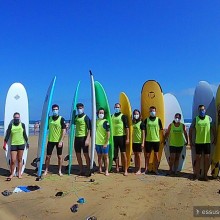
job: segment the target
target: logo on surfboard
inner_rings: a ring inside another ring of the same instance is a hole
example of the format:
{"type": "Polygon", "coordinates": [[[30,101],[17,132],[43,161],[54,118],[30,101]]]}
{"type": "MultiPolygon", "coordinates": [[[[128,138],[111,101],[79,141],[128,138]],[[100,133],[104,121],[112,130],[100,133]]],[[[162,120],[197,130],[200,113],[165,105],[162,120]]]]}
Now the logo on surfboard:
{"type": "Polygon", "coordinates": [[[155,93],[153,92],[149,92],[148,95],[149,98],[153,99],[155,97],[155,93]]]}
{"type": "Polygon", "coordinates": [[[17,94],[14,98],[17,100],[21,97],[17,94]]]}

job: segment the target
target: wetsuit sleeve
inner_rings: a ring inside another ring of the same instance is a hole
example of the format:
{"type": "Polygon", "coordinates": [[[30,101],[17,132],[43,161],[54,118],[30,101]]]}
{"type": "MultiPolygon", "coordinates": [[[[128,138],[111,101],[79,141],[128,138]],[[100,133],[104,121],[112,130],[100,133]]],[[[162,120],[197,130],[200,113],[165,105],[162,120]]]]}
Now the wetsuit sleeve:
{"type": "Polygon", "coordinates": [[[62,116],[61,121],[61,128],[64,129],[66,128],[65,120],[62,116]]]}
{"type": "Polygon", "coordinates": [[[85,122],[88,130],[91,130],[91,122],[90,118],[86,115],[86,117],[84,119],[85,122]]]}
{"type": "Polygon", "coordinates": [[[26,131],[25,125],[26,124],[22,123],[23,132],[23,136],[27,144],[28,140],[28,139],[26,131]]]}
{"type": "Polygon", "coordinates": [[[124,126],[124,128],[128,128],[128,120],[126,115],[122,115],[122,119],[124,126]]]}
{"type": "Polygon", "coordinates": [[[196,120],[195,118],[194,118],[190,126],[190,128],[195,128],[196,120]]]}
{"type": "Polygon", "coordinates": [[[10,137],[12,126],[12,124],[10,123],[6,132],[6,135],[4,141],[7,142],[8,142],[8,141],[10,137]]]}
{"type": "Polygon", "coordinates": [[[143,122],[141,122],[140,127],[141,130],[146,130],[145,123],[143,122]]]}
{"type": "Polygon", "coordinates": [[[159,117],[158,122],[160,130],[163,130],[163,126],[160,118],[159,117]]]}
{"type": "Polygon", "coordinates": [[[106,121],[103,123],[103,127],[107,132],[110,131],[110,126],[108,121],[106,121]]]}

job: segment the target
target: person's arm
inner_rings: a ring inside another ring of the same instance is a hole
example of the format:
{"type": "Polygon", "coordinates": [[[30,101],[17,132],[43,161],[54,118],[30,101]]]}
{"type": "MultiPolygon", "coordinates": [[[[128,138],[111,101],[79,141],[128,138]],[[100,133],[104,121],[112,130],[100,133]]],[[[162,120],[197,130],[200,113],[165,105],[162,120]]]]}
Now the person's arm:
{"type": "Polygon", "coordinates": [[[26,143],[26,148],[29,148],[28,138],[27,135],[25,125],[26,124],[22,123],[23,132],[23,136],[26,143]]]}
{"type": "Polygon", "coordinates": [[[107,135],[105,144],[103,146],[104,148],[107,147],[110,137],[110,126],[107,120],[106,120],[103,125],[103,126],[106,131],[107,135]]]}
{"type": "Polygon", "coordinates": [[[92,125],[91,127],[91,121],[87,115],[86,114],[84,121],[85,119],[85,121],[87,128],[87,135],[85,143],[85,146],[89,146],[91,134],[91,129],[92,125]]]}
{"type": "Polygon", "coordinates": [[[168,128],[165,133],[165,137],[164,135],[165,140],[169,137],[172,123],[168,126],[168,128]]]}
{"type": "Polygon", "coordinates": [[[186,142],[185,144],[187,147],[188,143],[188,135],[186,129],[186,127],[183,123],[183,129],[184,135],[186,142]]]}
{"type": "Polygon", "coordinates": [[[141,147],[144,148],[145,142],[145,125],[142,121],[140,127],[141,130],[142,136],[142,138],[141,136],[142,140],[141,147]]]}
{"type": "Polygon", "coordinates": [[[160,118],[158,119],[159,127],[159,128],[162,133],[162,140],[160,140],[160,142],[164,142],[165,138],[164,135],[162,122],[160,118]]]}
{"type": "Polygon", "coordinates": [[[193,132],[194,134],[195,132],[195,125],[196,119],[193,119],[193,120],[189,129],[189,137],[190,147],[194,146],[195,143],[194,142],[192,139],[193,132]]]}
{"type": "Polygon", "coordinates": [[[10,123],[6,132],[6,136],[5,136],[3,145],[3,149],[6,150],[6,145],[10,137],[11,133],[12,124],[10,123]]]}
{"type": "Polygon", "coordinates": [[[129,135],[129,131],[128,122],[127,116],[123,115],[122,118],[122,119],[124,126],[126,134],[126,144],[130,143],[129,142],[129,137],[130,139],[129,135]]]}
{"type": "Polygon", "coordinates": [[[216,128],[215,123],[212,122],[210,126],[211,126],[211,133],[213,138],[212,143],[212,144],[216,144],[217,137],[216,139],[217,135],[216,134],[216,128]]]}
{"type": "Polygon", "coordinates": [[[66,131],[66,127],[65,120],[62,116],[61,120],[61,124],[62,134],[60,141],[59,140],[59,145],[58,146],[62,147],[63,146],[63,142],[65,137],[66,131]]]}

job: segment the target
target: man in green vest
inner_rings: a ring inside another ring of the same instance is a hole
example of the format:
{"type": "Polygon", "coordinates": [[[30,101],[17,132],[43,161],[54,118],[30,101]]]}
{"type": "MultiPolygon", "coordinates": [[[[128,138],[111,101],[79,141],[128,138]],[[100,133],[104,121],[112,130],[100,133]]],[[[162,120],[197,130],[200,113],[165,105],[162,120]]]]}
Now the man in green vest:
{"type": "Polygon", "coordinates": [[[150,112],[150,117],[146,118],[144,122],[144,123],[146,127],[145,136],[146,134],[145,141],[145,173],[148,173],[148,170],[150,155],[152,151],[153,150],[154,150],[155,166],[155,174],[157,175],[159,174],[158,170],[159,162],[159,153],[158,155],[160,144],[160,130],[163,130],[162,123],[160,118],[156,117],[156,108],[155,106],[151,106],[149,110],[150,112]]]}
{"type": "Polygon", "coordinates": [[[115,112],[112,116],[113,135],[114,145],[114,159],[116,163],[116,171],[119,172],[119,161],[118,152],[120,148],[121,155],[124,171],[124,175],[127,176],[128,174],[127,169],[128,169],[127,165],[126,146],[129,142],[129,133],[128,120],[126,116],[122,114],[120,109],[121,107],[120,103],[116,103],[114,107],[115,108],[115,112]]]}
{"type": "Polygon", "coordinates": [[[212,143],[215,144],[216,136],[215,131],[215,127],[212,122],[212,120],[210,116],[206,115],[206,110],[204,105],[199,105],[198,109],[199,111],[199,115],[194,118],[190,127],[189,133],[189,137],[191,149],[195,147],[196,156],[195,161],[194,168],[194,179],[199,179],[200,171],[200,165],[201,161],[202,153],[204,153],[204,180],[208,182],[208,178],[207,174],[210,166],[210,157],[211,139],[211,135],[213,136],[213,140],[212,143]],[[195,134],[195,140],[193,140],[193,134],[195,134]]]}
{"type": "Polygon", "coordinates": [[[62,175],[62,158],[63,142],[65,135],[66,130],[65,119],[61,116],[59,114],[59,106],[56,104],[55,103],[52,107],[52,116],[49,117],[48,127],[49,131],[48,135],[47,152],[45,163],[45,170],[44,175],[47,175],[48,171],[49,163],[50,165],[50,160],[54,147],[56,146],[58,161],[58,166],[59,170],[58,173],[61,177],[62,175]]]}
{"type": "Polygon", "coordinates": [[[89,147],[90,142],[91,126],[91,121],[89,117],[84,113],[84,106],[81,102],[76,105],[77,109],[77,113],[78,113],[75,119],[76,130],[75,131],[75,141],[74,146],[78,163],[79,165],[79,175],[82,174],[83,170],[83,163],[81,155],[81,152],[82,150],[86,161],[88,175],[90,171],[90,166],[89,147]]]}

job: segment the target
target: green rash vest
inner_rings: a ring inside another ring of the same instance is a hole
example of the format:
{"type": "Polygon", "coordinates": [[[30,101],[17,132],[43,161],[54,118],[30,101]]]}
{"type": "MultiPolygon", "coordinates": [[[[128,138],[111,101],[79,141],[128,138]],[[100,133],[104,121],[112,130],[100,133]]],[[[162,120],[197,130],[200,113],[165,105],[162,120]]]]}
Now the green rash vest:
{"type": "Polygon", "coordinates": [[[106,142],[107,136],[107,132],[105,128],[104,129],[103,124],[106,123],[104,122],[108,120],[105,119],[103,120],[97,120],[96,123],[96,144],[99,145],[104,145],[106,142]]]}
{"type": "Polygon", "coordinates": [[[20,124],[16,126],[12,124],[11,133],[11,145],[21,145],[25,144],[25,141],[23,135],[23,130],[24,130],[22,126],[22,123],[18,123],[20,124]]]}
{"type": "Polygon", "coordinates": [[[146,132],[146,141],[153,142],[158,142],[160,141],[159,130],[158,117],[155,117],[157,118],[153,121],[148,118],[147,117],[146,132]]]}
{"type": "Polygon", "coordinates": [[[51,116],[49,119],[49,130],[48,141],[51,142],[60,142],[61,138],[62,138],[62,134],[61,119],[63,117],[59,116],[57,120],[54,121],[51,116]]]}
{"type": "Polygon", "coordinates": [[[142,131],[140,127],[140,126],[142,122],[140,121],[136,123],[133,123],[133,143],[142,143],[142,131]]]}
{"type": "Polygon", "coordinates": [[[207,114],[204,119],[200,119],[198,115],[196,118],[196,122],[195,126],[196,130],[196,138],[195,143],[198,144],[202,144],[209,143],[211,142],[210,133],[210,118],[207,114]]]}
{"type": "Polygon", "coordinates": [[[123,114],[120,114],[120,115],[116,117],[115,115],[112,115],[112,119],[113,131],[113,136],[123,136],[127,133],[125,133],[124,125],[122,119],[123,114]]]}
{"type": "Polygon", "coordinates": [[[183,147],[185,143],[184,136],[184,132],[183,128],[184,126],[181,122],[180,124],[177,128],[174,124],[173,122],[171,125],[170,133],[169,142],[170,146],[177,147],[183,147]]]}
{"type": "Polygon", "coordinates": [[[75,120],[76,130],[76,135],[74,136],[79,137],[83,137],[87,136],[87,127],[85,121],[85,119],[86,115],[82,116],[84,117],[80,117],[76,116],[75,120]]]}

